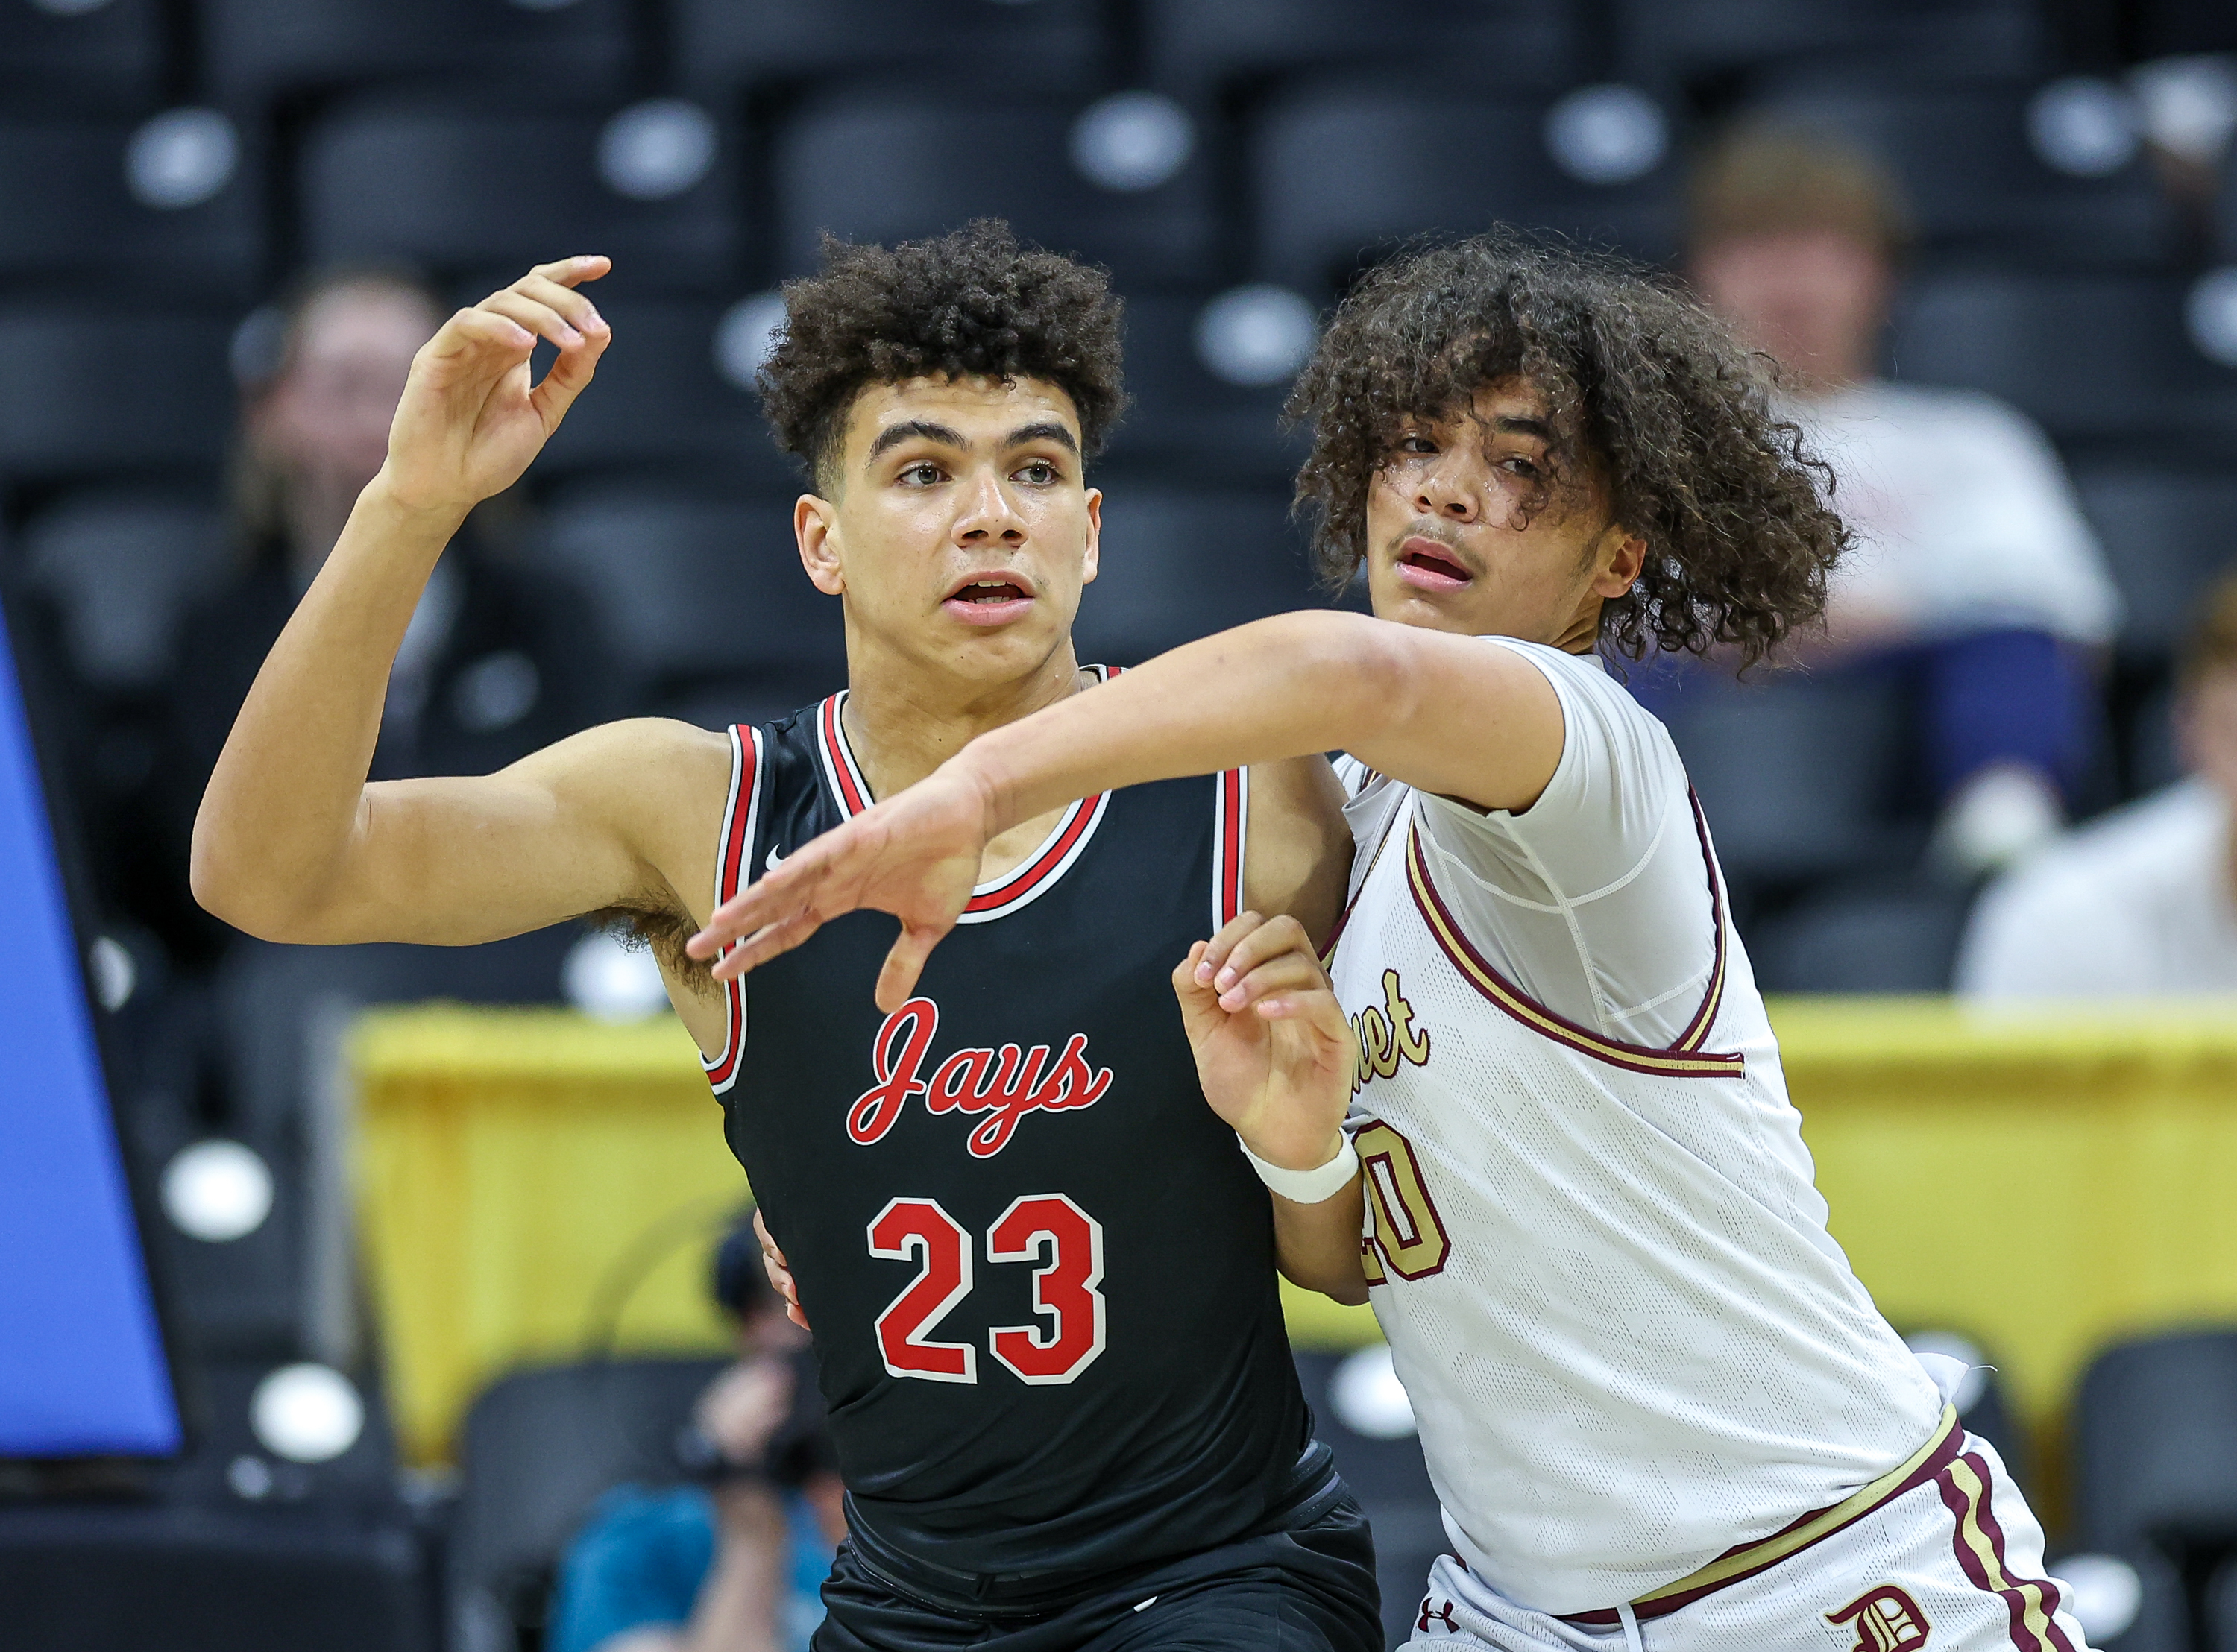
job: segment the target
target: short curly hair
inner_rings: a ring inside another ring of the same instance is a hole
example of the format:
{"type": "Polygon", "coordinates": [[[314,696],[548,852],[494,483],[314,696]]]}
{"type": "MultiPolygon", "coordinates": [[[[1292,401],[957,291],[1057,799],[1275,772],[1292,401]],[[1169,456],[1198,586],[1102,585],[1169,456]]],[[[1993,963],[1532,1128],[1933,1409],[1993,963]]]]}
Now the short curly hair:
{"type": "Polygon", "coordinates": [[[863,389],[924,377],[1044,380],[1065,391],[1079,412],[1085,459],[1095,457],[1126,406],[1122,370],[1122,306],[1103,270],[1021,244],[1006,222],[984,218],[938,238],[887,247],[823,238],[822,271],[784,285],[785,318],[757,378],[762,406],[779,445],[800,462],[819,485],[828,484],[841,449],[848,411],[863,389]]]}
{"type": "Polygon", "coordinates": [[[1297,478],[1297,506],[1314,521],[1315,560],[1332,587],[1349,582],[1364,559],[1368,493],[1408,418],[1447,417],[1488,385],[1522,381],[1545,399],[1554,430],[1555,495],[1603,484],[1614,521],[1646,541],[1646,565],[1631,591],[1603,607],[1600,638],[1626,656],[1735,648],[1745,669],[1823,615],[1828,572],[1850,543],[1850,531],[1828,504],[1831,472],[1771,405],[1778,372],[1668,280],[1607,255],[1498,231],[1447,244],[1417,244],[1365,275],[1339,307],[1290,396],[1288,417],[1311,428],[1312,450],[1297,478]]]}

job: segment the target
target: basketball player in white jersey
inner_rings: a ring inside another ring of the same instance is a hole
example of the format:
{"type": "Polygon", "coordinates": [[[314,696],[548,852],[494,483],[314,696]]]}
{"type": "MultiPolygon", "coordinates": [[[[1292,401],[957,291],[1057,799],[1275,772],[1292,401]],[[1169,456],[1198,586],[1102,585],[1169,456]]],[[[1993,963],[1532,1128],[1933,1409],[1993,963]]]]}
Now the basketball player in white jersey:
{"type": "Polygon", "coordinates": [[[1410,256],[1369,276],[1338,312],[1292,403],[1316,438],[1299,495],[1319,512],[1318,554],[1339,578],[1363,567],[1376,615],[1290,615],[1181,648],[1112,685],[984,735],[926,780],[817,842],[717,915],[694,950],[743,941],[716,971],[735,976],[858,906],[902,918],[878,994],[890,1009],[967,898],[981,844],[1015,819],[1110,787],[1342,747],[1356,845],[1349,903],[1322,975],[1296,922],[1241,917],[1184,963],[1175,979],[1213,1106],[1264,1146],[1284,1272],[1343,1300],[1372,1300],[1413,1405],[1450,1538],[1414,1625],[1416,1642],[1489,1649],[1826,1649],[1828,1652],[2087,1652],[2058,1586],[2041,1576],[2042,1533],[1991,1445],[1963,1431],[1948,1400],[1957,1371],[1927,1371],[1880,1317],[1832,1239],[1746,956],[1726,912],[1712,842],[1667,734],[1606,668],[1603,653],[1722,649],[1752,663],[1820,613],[1826,572],[1847,538],[1794,434],[1768,411],[1763,372],[1692,303],[1622,268],[1488,237],[1410,256]]]}

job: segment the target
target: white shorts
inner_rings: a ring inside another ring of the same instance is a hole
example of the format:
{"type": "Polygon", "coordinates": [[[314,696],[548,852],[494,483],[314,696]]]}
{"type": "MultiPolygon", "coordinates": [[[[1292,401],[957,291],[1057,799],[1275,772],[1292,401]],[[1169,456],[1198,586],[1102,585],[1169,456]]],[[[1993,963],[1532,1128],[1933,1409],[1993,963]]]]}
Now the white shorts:
{"type": "Polygon", "coordinates": [[[2042,1576],[2042,1532],[1992,1446],[1976,1436],[1959,1432],[1899,1491],[1851,1522],[1767,1563],[1702,1590],[1673,1589],[1638,1602],[1624,1616],[1607,1611],[1565,1619],[1522,1607],[1487,1587],[1451,1555],[1437,1560],[1407,1646],[1449,1652],[2089,1652],[2082,1629],[2062,1606],[2063,1588],[2042,1576]]]}

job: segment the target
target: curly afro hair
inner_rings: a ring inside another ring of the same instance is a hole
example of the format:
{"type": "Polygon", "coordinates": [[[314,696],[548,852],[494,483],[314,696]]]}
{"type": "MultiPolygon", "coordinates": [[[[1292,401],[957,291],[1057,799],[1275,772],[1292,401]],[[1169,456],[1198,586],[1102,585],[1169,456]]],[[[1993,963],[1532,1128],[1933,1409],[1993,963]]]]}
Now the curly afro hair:
{"type": "Polygon", "coordinates": [[[980,219],[937,239],[887,247],[823,239],[822,273],[785,284],[786,318],[758,378],[763,409],[781,447],[801,462],[820,486],[829,486],[851,407],[863,388],[924,377],[1044,380],[1066,392],[1079,413],[1085,458],[1094,458],[1127,405],[1122,378],[1122,306],[1101,270],[1021,244],[1004,221],[980,219]]]}
{"type": "Polygon", "coordinates": [[[1849,530],[1826,503],[1831,473],[1770,405],[1778,371],[1668,281],[1613,258],[1499,231],[1447,245],[1418,245],[1367,274],[1341,306],[1292,392],[1287,415],[1311,428],[1314,446],[1297,481],[1297,505],[1314,520],[1315,560],[1332,586],[1349,581],[1364,558],[1368,492],[1407,419],[1448,417],[1489,385],[1521,381],[1545,399],[1555,433],[1552,498],[1604,485],[1613,520],[1646,541],[1646,565],[1632,590],[1603,608],[1601,638],[1627,657],[1732,647],[1751,666],[1823,614],[1828,571],[1849,545],[1849,530]]]}

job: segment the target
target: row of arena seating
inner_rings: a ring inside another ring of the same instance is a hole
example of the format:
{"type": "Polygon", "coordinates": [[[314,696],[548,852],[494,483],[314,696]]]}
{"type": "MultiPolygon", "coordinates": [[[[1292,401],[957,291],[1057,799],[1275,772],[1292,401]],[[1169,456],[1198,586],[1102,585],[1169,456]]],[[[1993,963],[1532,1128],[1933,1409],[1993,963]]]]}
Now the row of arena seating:
{"type": "MultiPolygon", "coordinates": [[[[813,267],[821,233],[889,241],[989,212],[1009,217],[1033,240],[1104,262],[1132,286],[1275,282],[1320,303],[1346,282],[1367,250],[1425,229],[1468,230],[1498,220],[1548,227],[1667,262],[1681,247],[1683,160],[1697,134],[1682,105],[1627,82],[1515,93],[1357,69],[1282,83],[1243,118],[1227,122],[1141,89],[1083,99],[1033,89],[1003,100],[999,135],[938,76],[835,84],[758,123],[676,96],[528,109],[481,88],[384,89],[340,99],[281,135],[208,108],[176,107],[144,119],[0,115],[0,290],[254,298],[282,268],[400,258],[471,288],[511,277],[527,249],[601,249],[617,259],[613,292],[709,294],[769,283],[813,267]]],[[[2162,184],[2125,91],[2089,76],[1942,87],[1854,69],[1794,70],[1764,81],[1742,109],[1844,135],[1880,155],[1905,186],[1926,264],[2083,272],[2181,270],[2198,255],[2237,260],[2237,168],[2223,184],[2208,247],[2162,184]]]]}
{"type": "MultiPolygon", "coordinates": [[[[674,1482],[673,1438],[720,1359],[601,1359],[505,1376],[483,1392],[461,1425],[456,1497],[422,1478],[398,1476],[394,1439],[377,1384],[361,1390],[327,1369],[247,1359],[205,1367],[197,1392],[198,1446],[168,1477],[163,1505],[0,1512],[0,1589],[25,1644],[162,1644],[185,1651],[267,1652],[314,1643],[336,1652],[535,1652],[559,1554],[594,1501],[615,1484],[674,1482]]],[[[2152,1336],[2111,1346],[2091,1365],[2075,1399],[2071,1460],[2058,1469],[2034,1451],[1991,1370],[1976,1370],[1957,1396],[1966,1426],[1995,1446],[2041,1506],[2049,1484],[2069,1487],[2072,1510],[2049,1564],[2101,1652],[2209,1652],[2237,1637],[2237,1331],[2152,1336]]],[[[1387,1627],[1402,1639],[1429,1563],[1448,1545],[1401,1394],[1379,1348],[1349,1356],[1306,1352],[1297,1360],[1318,1426],[1375,1526],[1387,1627]]],[[[1972,1353],[1962,1338],[1930,1332],[1913,1336],[1914,1346],[1972,1353]]]]}
{"type": "Polygon", "coordinates": [[[1975,76],[2035,74],[2062,57],[2123,51],[2133,56],[2227,49],[2237,36],[2216,0],[1823,0],[1795,6],[1772,0],[1389,0],[1369,10],[1349,0],[831,0],[812,8],[769,0],[16,0],[0,43],[0,83],[58,98],[133,107],[181,93],[241,109],[384,76],[504,77],[576,94],[620,95],[657,83],[716,97],[864,69],[931,64],[1080,90],[1105,89],[1118,76],[1202,102],[1298,69],[1380,58],[1407,69],[1425,63],[1509,84],[1554,86],[1599,73],[1698,79],[1807,57],[1864,57],[1975,76]]]}

